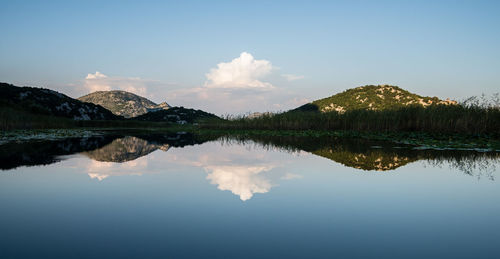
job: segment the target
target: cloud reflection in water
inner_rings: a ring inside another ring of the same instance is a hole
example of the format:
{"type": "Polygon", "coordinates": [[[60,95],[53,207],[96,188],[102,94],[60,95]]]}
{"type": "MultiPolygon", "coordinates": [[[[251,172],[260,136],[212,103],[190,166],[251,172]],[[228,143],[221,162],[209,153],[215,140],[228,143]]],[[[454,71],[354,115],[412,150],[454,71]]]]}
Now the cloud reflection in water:
{"type": "Polygon", "coordinates": [[[271,180],[266,173],[270,171],[273,167],[271,166],[208,166],[204,168],[209,173],[206,178],[210,180],[212,184],[217,185],[218,190],[228,190],[237,195],[244,201],[252,198],[254,193],[266,193],[271,189],[272,185],[271,180]]]}
{"type": "Polygon", "coordinates": [[[221,147],[216,143],[206,143],[200,146],[180,148],[162,149],[160,145],[151,143],[132,137],[125,137],[114,141],[110,144],[98,150],[82,154],[91,159],[84,166],[89,177],[101,181],[112,176],[135,175],[142,175],[146,173],[164,172],[172,166],[181,165],[202,168],[207,174],[206,179],[220,190],[229,191],[238,196],[243,201],[249,200],[257,193],[266,193],[280,181],[300,178],[300,175],[274,170],[282,167],[273,156],[281,153],[276,151],[271,151],[255,147],[251,149],[240,145],[232,145],[221,147]],[[213,152],[216,148],[219,152],[213,152]],[[156,152],[160,150],[165,152],[156,152]]]}

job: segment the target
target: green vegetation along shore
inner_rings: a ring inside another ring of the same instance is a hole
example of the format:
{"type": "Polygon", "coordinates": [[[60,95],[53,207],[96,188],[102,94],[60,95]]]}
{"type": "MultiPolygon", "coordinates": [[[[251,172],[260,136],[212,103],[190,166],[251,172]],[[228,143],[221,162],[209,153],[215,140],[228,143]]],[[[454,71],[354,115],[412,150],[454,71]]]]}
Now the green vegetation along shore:
{"type": "Polygon", "coordinates": [[[285,113],[265,115],[255,118],[249,118],[243,117],[205,123],[200,126],[209,129],[268,130],[304,130],[379,132],[408,132],[480,134],[500,135],[500,108],[457,105],[431,105],[427,107],[417,106],[408,106],[395,109],[377,110],[353,110],[342,112],[296,111],[290,111],[285,113]]]}

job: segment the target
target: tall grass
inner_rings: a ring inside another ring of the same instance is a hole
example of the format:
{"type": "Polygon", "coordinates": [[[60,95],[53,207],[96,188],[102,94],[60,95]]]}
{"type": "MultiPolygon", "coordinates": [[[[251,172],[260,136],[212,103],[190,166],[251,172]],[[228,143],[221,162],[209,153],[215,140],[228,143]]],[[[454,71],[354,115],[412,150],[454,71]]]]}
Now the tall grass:
{"type": "Polygon", "coordinates": [[[266,115],[251,119],[245,117],[227,118],[223,121],[212,121],[199,125],[203,128],[214,129],[246,129],[269,130],[339,130],[380,132],[403,131],[412,131],[438,133],[492,134],[500,134],[500,109],[496,107],[483,107],[476,105],[433,105],[428,107],[416,106],[410,106],[397,109],[374,111],[376,110],[354,110],[343,113],[331,112],[324,113],[311,111],[298,111],[288,112],[272,115],[266,115]]]}
{"type": "Polygon", "coordinates": [[[73,120],[69,118],[59,117],[32,113],[25,111],[8,107],[0,107],[0,129],[3,130],[26,129],[49,129],[72,128],[158,128],[171,127],[173,124],[166,122],[155,122],[128,120],[92,120],[88,121],[78,120],[73,120]]]}
{"type": "Polygon", "coordinates": [[[35,114],[25,111],[8,107],[0,107],[0,130],[25,129],[38,129],[61,128],[68,128],[73,127],[75,123],[73,120],[66,118],[50,116],[49,115],[35,114]]]}

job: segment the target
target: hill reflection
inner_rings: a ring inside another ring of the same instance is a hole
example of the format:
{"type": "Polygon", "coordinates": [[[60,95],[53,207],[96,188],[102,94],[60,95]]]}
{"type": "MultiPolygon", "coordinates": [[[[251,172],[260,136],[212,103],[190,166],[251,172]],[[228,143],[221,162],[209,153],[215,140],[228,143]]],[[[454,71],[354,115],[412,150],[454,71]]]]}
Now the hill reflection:
{"type": "Polygon", "coordinates": [[[150,143],[147,141],[137,137],[131,136],[126,136],[126,137],[113,140],[111,143],[106,145],[102,147],[91,151],[83,152],[81,153],[94,160],[104,162],[122,162],[131,161],[143,156],[147,155],[155,150],[160,149],[167,152],[170,147],[171,146],[167,143],[162,144],[150,143]]]}
{"type": "MultiPolygon", "coordinates": [[[[358,139],[295,137],[270,137],[200,136],[181,132],[168,134],[112,134],[83,138],[74,138],[52,141],[42,141],[26,143],[9,143],[0,146],[0,168],[4,170],[15,168],[19,166],[30,166],[51,164],[59,161],[68,155],[79,153],[95,161],[121,163],[132,161],[158,150],[167,151],[173,147],[182,147],[200,144],[209,141],[217,140],[224,144],[235,145],[246,145],[253,143],[265,148],[271,148],[289,152],[304,151],[330,160],[348,167],[369,171],[390,171],[416,161],[423,160],[427,161],[430,166],[441,166],[445,163],[467,174],[473,175],[475,171],[485,172],[494,170],[495,163],[500,157],[500,152],[481,152],[462,150],[423,150],[408,146],[398,146],[385,142],[375,142],[358,139]]],[[[239,164],[230,165],[234,168],[216,168],[215,163],[206,168],[213,172],[209,179],[212,183],[218,183],[219,188],[225,189],[223,180],[218,180],[225,174],[224,181],[230,181],[231,177],[227,176],[227,172],[241,172],[239,164]]],[[[252,168],[260,168],[260,165],[250,163],[245,167],[252,168]]],[[[256,192],[267,187],[255,187],[256,192]]],[[[264,166],[263,172],[268,168],[264,166]]]]}
{"type": "Polygon", "coordinates": [[[70,138],[58,140],[37,141],[17,143],[9,143],[0,145],[0,170],[7,170],[16,168],[20,166],[32,166],[52,164],[62,160],[65,156],[80,153],[94,160],[104,162],[115,162],[120,163],[134,160],[140,157],[145,156],[158,149],[166,151],[171,147],[181,147],[199,144],[216,139],[216,137],[203,137],[194,135],[189,133],[179,132],[180,133],[158,134],[148,134],[112,133],[99,136],[76,138],[70,138]]]}
{"type": "Polygon", "coordinates": [[[318,138],[287,136],[283,137],[269,136],[233,137],[222,137],[222,141],[229,143],[237,143],[241,144],[252,143],[256,143],[265,148],[277,148],[289,152],[305,151],[341,164],[345,166],[366,171],[390,171],[414,162],[422,160],[426,161],[429,166],[441,166],[445,164],[466,174],[479,176],[493,172],[495,169],[495,162],[500,160],[500,152],[480,152],[472,150],[428,149],[417,148],[413,146],[397,146],[393,143],[378,141],[370,141],[362,139],[352,139],[333,137],[326,137],[318,138]]]}

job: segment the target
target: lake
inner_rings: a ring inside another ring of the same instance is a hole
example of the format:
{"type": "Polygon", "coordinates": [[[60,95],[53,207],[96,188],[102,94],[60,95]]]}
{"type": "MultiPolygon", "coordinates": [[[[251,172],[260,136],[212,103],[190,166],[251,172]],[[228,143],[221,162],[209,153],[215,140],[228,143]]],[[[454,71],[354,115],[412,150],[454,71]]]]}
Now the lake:
{"type": "Polygon", "coordinates": [[[118,133],[86,137],[0,144],[0,258],[333,258],[498,258],[500,254],[500,214],[499,153],[462,150],[429,149],[356,139],[288,137],[243,137],[199,136],[181,132],[177,134],[138,134],[118,133]]]}

